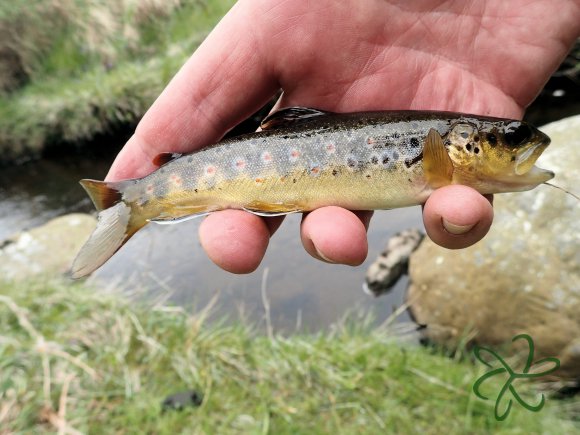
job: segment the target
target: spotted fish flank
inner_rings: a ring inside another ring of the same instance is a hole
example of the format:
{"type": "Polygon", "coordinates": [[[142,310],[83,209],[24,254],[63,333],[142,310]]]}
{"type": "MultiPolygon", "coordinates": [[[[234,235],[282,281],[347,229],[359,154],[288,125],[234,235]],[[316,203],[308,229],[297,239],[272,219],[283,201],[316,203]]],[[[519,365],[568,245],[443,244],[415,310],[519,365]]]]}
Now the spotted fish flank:
{"type": "Polygon", "coordinates": [[[290,150],[289,155],[289,160],[292,164],[293,163],[297,162],[301,155],[301,152],[298,150],[294,148],[290,150]]]}
{"type": "Polygon", "coordinates": [[[74,278],[87,275],[100,266],[136,232],[150,221],[168,223],[229,208],[241,209],[263,216],[313,210],[322,206],[335,205],[354,210],[386,209],[422,204],[435,188],[449,184],[466,184],[484,193],[528,190],[551,178],[553,173],[535,168],[534,163],[550,141],[543,133],[523,122],[444,112],[377,112],[334,114],[306,108],[289,108],[268,116],[262,124],[262,131],[232,138],[188,155],[165,154],[156,161],[168,163],[144,178],[110,183],[91,180],[81,181],[100,213],[98,226],[76,258],[72,268],[74,278]]]}
{"type": "Polygon", "coordinates": [[[212,165],[208,165],[204,168],[204,172],[205,176],[210,177],[212,177],[216,175],[217,170],[216,166],[212,165]]]}
{"type": "Polygon", "coordinates": [[[234,162],[234,168],[238,171],[242,171],[245,169],[246,165],[246,161],[242,158],[237,158],[234,162]]]}

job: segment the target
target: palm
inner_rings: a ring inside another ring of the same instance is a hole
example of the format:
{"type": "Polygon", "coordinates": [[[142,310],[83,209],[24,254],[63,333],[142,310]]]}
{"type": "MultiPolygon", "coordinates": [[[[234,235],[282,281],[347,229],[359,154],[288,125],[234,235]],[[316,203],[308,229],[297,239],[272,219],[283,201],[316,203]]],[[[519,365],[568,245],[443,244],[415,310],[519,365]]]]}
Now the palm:
{"type": "Polygon", "coordinates": [[[284,105],[299,104],[336,109],[340,111],[376,108],[404,108],[450,110],[517,118],[534,97],[565,54],[577,31],[571,26],[562,25],[562,16],[578,23],[579,18],[569,2],[535,2],[509,1],[475,2],[434,0],[418,2],[402,0],[341,1],[326,0],[315,2],[267,2],[277,6],[268,10],[258,9],[256,18],[259,22],[257,38],[264,52],[281,54],[272,60],[273,67],[279,72],[279,81],[285,92],[284,105]],[[558,11],[558,16],[546,14],[547,8],[558,11]],[[560,25],[560,35],[554,31],[560,25]]]}

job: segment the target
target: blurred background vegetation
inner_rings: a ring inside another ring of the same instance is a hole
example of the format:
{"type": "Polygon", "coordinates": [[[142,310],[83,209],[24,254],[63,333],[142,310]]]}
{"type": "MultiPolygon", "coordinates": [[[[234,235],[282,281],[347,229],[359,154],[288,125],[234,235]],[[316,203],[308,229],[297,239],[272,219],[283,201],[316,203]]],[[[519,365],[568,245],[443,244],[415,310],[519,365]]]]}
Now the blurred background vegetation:
{"type": "Polygon", "coordinates": [[[38,155],[44,147],[55,143],[84,141],[100,134],[109,132],[122,125],[135,123],[142,115],[181,65],[235,1],[231,0],[32,0],[16,0],[0,3],[0,150],[3,160],[13,160],[20,157],[38,155]]]}

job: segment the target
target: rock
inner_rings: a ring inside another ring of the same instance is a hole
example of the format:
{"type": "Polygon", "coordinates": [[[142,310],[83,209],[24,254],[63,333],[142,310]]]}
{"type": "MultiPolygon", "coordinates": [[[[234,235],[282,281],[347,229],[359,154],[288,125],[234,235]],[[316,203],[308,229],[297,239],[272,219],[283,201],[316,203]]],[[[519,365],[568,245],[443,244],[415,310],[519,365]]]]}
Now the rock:
{"type": "Polygon", "coordinates": [[[180,411],[188,407],[199,407],[203,402],[203,395],[195,390],[189,390],[170,395],[164,399],[161,405],[162,413],[166,412],[171,410],[180,411]]]}
{"type": "Polygon", "coordinates": [[[0,243],[0,278],[11,280],[18,280],[37,275],[51,275],[62,274],[68,271],[74,257],[96,225],[96,219],[90,215],[74,213],[56,218],[41,226],[20,233],[0,243]]]}
{"type": "Polygon", "coordinates": [[[401,276],[408,273],[408,261],[411,254],[419,245],[424,237],[424,233],[417,229],[409,229],[396,234],[388,240],[386,248],[368,268],[365,277],[365,291],[370,294],[377,297],[389,291],[397,282],[401,276]]]}
{"type": "MultiPolygon", "coordinates": [[[[412,283],[407,294],[412,316],[420,323],[428,326],[423,330],[428,340],[453,348],[465,340],[482,345],[498,345],[509,342],[516,334],[527,333],[533,338],[536,349],[535,359],[550,356],[559,357],[562,367],[553,374],[565,379],[580,379],[580,203],[571,196],[548,186],[541,186],[529,192],[497,195],[494,202],[495,218],[491,231],[481,242],[467,249],[455,251],[446,250],[426,239],[412,255],[410,261],[410,278],[412,283]]],[[[539,160],[538,166],[556,171],[554,183],[578,194],[578,169],[580,165],[580,115],[553,123],[542,128],[552,139],[552,143],[539,160]]]]}

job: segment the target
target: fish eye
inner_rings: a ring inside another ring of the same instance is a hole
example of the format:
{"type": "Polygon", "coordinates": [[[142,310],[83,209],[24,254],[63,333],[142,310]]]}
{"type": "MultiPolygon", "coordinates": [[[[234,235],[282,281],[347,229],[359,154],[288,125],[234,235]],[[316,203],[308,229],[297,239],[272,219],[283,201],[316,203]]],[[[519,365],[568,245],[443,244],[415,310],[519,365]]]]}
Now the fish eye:
{"type": "Polygon", "coordinates": [[[532,136],[532,130],[527,124],[523,123],[515,123],[515,122],[506,126],[505,131],[505,140],[508,145],[514,147],[518,146],[529,140],[532,136]]]}

